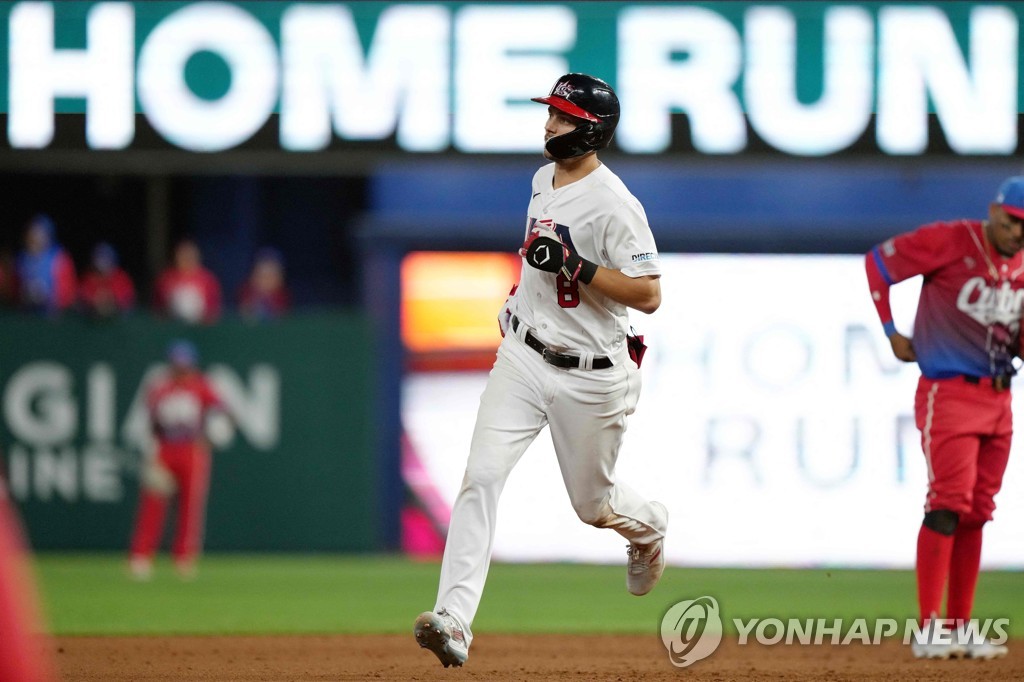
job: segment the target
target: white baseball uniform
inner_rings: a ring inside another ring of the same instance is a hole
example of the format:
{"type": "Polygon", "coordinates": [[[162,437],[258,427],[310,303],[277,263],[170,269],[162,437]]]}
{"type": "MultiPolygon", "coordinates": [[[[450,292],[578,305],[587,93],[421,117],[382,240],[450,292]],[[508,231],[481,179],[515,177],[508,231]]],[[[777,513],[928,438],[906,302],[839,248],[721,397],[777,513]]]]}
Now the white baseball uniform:
{"type": "MultiPolygon", "coordinates": [[[[545,272],[523,264],[519,289],[510,302],[512,327],[501,344],[481,401],[462,487],[454,504],[443,561],[436,610],[445,609],[464,625],[467,645],[472,641],[471,627],[481,598],[491,557],[499,495],[511,470],[546,424],[549,428],[569,500],[582,521],[597,527],[613,528],[632,543],[646,545],[664,537],[667,521],[664,510],[615,479],[614,470],[628,415],[634,411],[641,388],[641,373],[628,354],[626,339],[628,328],[627,307],[577,282],[568,282],[562,275],[545,272]],[[582,368],[564,368],[549,363],[537,348],[538,342],[551,350],[579,357],[582,368]]],[[[554,163],[540,168],[534,177],[526,230],[551,230],[581,257],[632,277],[660,274],[657,249],[642,206],[613,172],[603,165],[575,183],[553,190],[554,163]]]]}

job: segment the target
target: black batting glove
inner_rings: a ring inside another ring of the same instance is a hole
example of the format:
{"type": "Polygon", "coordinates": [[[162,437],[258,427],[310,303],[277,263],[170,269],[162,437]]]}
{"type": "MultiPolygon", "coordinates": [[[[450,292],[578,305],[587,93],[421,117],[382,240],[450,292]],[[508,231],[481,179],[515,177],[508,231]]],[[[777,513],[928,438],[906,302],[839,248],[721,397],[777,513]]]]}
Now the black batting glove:
{"type": "Polygon", "coordinates": [[[570,281],[580,280],[585,284],[590,284],[597,270],[597,265],[581,257],[559,241],[549,237],[539,236],[535,231],[524,243],[519,252],[526,260],[529,265],[540,270],[552,273],[561,272],[566,279],[570,281]]]}

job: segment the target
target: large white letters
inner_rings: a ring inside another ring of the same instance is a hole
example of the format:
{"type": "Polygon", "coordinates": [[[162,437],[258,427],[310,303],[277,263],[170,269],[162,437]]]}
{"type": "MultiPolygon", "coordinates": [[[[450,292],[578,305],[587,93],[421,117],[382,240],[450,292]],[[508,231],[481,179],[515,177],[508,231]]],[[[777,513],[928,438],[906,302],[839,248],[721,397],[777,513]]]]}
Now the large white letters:
{"type": "Polygon", "coordinates": [[[245,143],[279,113],[279,145],[286,151],[319,151],[333,142],[391,141],[406,152],[540,152],[544,114],[530,101],[567,70],[592,72],[612,82],[621,97],[622,115],[616,135],[618,147],[629,154],[657,154],[689,146],[703,154],[740,154],[759,141],[785,153],[812,157],[835,153],[873,135],[882,154],[919,155],[930,150],[929,121],[937,121],[952,152],[961,155],[1011,155],[1018,149],[1019,11],[1010,3],[953,10],[939,4],[836,5],[820,2],[804,13],[798,3],[729,5],[666,3],[660,5],[500,3],[460,5],[397,3],[371,10],[355,3],[275,3],[206,1],[153,4],[138,2],[57,3],[32,0],[13,4],[8,15],[8,140],[13,149],[45,149],[53,144],[58,110],[85,113],[86,145],[93,149],[126,149],[134,142],[136,113],[144,115],[158,135],[171,144],[188,151],[219,152],[245,143]],[[225,91],[212,95],[220,83],[199,65],[219,59],[228,73],[225,91]],[[808,49],[806,36],[823,20],[823,46],[808,49]],[[673,139],[683,134],[672,118],[686,115],[689,140],[673,139]],[[821,93],[813,102],[797,95],[809,84],[821,93]],[[84,14],[85,44],[68,43],[68,36],[80,34],[84,14]]]}
{"type": "Polygon", "coordinates": [[[667,150],[671,142],[671,113],[688,113],[693,145],[698,151],[723,154],[740,152],[746,145],[745,123],[739,98],[732,89],[742,70],[742,46],[738,33],[728,21],[712,10],[696,7],[673,8],[630,8],[623,10],[619,23],[618,93],[623,104],[622,116],[617,132],[617,141],[627,152],[654,153],[667,150]]]}
{"type": "Polygon", "coordinates": [[[437,151],[447,147],[449,135],[448,96],[450,85],[449,43],[450,21],[447,9],[437,5],[388,7],[380,16],[369,53],[365,59],[351,12],[342,5],[315,6],[304,4],[288,8],[282,18],[282,54],[281,143],[284,148],[299,151],[327,148],[333,132],[345,140],[384,139],[396,131],[399,145],[410,151],[437,151]]]}
{"type": "Polygon", "coordinates": [[[1018,35],[1017,18],[1008,7],[980,7],[972,10],[970,25],[970,66],[966,64],[947,16],[939,7],[886,7],[879,12],[880,25],[877,141],[884,152],[895,154],[921,154],[928,145],[927,114],[930,97],[952,150],[962,154],[1012,154],[1016,148],[1018,35]]]}
{"type": "Polygon", "coordinates": [[[470,6],[460,11],[456,19],[455,40],[455,127],[453,143],[462,151],[527,151],[539,153],[543,146],[544,111],[542,107],[528,100],[532,97],[543,95],[559,76],[569,70],[569,64],[563,53],[573,46],[576,36],[575,14],[567,7],[555,6],[470,6]]]}
{"type": "Polygon", "coordinates": [[[87,31],[88,46],[85,50],[55,49],[53,4],[40,2],[27,2],[16,5],[11,11],[9,21],[9,103],[8,136],[12,146],[18,148],[45,148],[52,142],[54,131],[54,99],[60,97],[83,97],[86,101],[86,135],[89,146],[98,149],[120,149],[130,144],[134,135],[134,100],[133,77],[134,39],[134,12],[130,3],[113,2],[97,4],[89,13],[87,31]]]}
{"type": "Polygon", "coordinates": [[[194,151],[219,151],[243,143],[264,124],[274,109],[278,91],[278,73],[276,45],[266,28],[249,13],[229,3],[206,2],[189,5],[164,19],[147,38],[139,54],[138,75],[139,100],[154,129],[177,146],[194,151]],[[185,81],[185,67],[191,56],[203,51],[213,52],[227,63],[230,73],[230,84],[227,92],[217,99],[209,101],[197,96],[185,81]]]}
{"type": "Polygon", "coordinates": [[[872,111],[874,67],[873,56],[873,22],[867,10],[854,7],[833,8],[826,12],[823,64],[824,81],[821,98],[813,104],[801,104],[797,97],[797,24],[791,12],[781,7],[754,7],[745,14],[745,38],[747,63],[744,75],[744,96],[751,124],[760,137],[776,148],[793,154],[818,155],[839,151],[853,143],[867,128],[872,111]]]}

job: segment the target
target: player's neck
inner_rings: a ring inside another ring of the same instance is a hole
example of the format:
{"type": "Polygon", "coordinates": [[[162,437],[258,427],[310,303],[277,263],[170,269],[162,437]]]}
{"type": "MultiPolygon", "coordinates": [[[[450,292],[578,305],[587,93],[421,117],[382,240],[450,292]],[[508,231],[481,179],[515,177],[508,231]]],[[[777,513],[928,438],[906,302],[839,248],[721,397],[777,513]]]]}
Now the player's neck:
{"type": "Polygon", "coordinates": [[[598,168],[601,164],[594,152],[582,157],[574,159],[556,160],[553,181],[553,189],[558,189],[582,179],[598,168]]]}

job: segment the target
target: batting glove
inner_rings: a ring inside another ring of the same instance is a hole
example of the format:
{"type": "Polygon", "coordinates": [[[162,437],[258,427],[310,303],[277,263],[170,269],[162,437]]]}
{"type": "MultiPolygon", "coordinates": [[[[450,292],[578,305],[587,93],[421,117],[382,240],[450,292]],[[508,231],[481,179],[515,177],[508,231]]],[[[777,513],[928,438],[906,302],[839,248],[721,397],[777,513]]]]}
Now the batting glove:
{"type": "Polygon", "coordinates": [[[555,273],[561,272],[567,280],[572,281],[580,280],[585,284],[590,284],[597,270],[597,265],[581,257],[559,241],[547,236],[541,236],[536,232],[532,232],[518,252],[526,259],[527,263],[533,267],[546,272],[555,273]]]}

